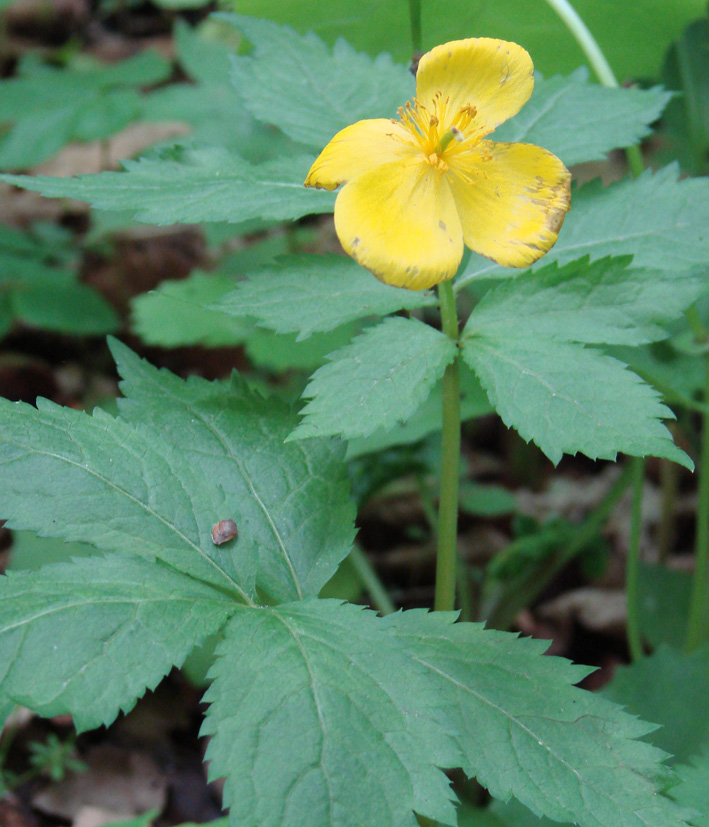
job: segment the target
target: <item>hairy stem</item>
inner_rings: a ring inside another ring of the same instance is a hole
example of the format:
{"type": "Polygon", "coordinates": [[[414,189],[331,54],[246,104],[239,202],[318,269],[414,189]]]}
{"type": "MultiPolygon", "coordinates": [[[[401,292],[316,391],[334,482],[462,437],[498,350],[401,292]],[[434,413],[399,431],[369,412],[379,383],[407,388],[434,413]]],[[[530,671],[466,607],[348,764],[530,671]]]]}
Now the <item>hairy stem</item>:
{"type": "MultiPolygon", "coordinates": [[[[434,609],[441,611],[453,610],[455,606],[457,555],[457,531],[459,488],[460,445],[461,438],[459,366],[457,357],[446,369],[443,378],[441,479],[438,522],[438,541],[434,609]]],[[[440,283],[438,287],[443,332],[457,343],[459,331],[455,298],[450,281],[440,283]]]]}
{"type": "Polygon", "coordinates": [[[421,0],[409,0],[409,9],[412,49],[414,53],[422,51],[421,18],[421,0]]]}

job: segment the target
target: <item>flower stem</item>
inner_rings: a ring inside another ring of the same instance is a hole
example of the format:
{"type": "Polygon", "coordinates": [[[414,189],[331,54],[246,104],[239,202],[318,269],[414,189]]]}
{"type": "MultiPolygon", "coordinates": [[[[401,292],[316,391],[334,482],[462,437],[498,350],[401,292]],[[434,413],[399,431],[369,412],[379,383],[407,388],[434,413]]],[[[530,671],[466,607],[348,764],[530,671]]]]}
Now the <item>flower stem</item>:
{"type": "MultiPolygon", "coordinates": [[[[442,433],[441,478],[438,523],[438,541],[434,609],[441,611],[454,610],[455,600],[457,557],[457,534],[460,454],[460,391],[458,357],[446,368],[442,382],[442,433]]],[[[455,296],[450,280],[439,284],[438,288],[443,332],[457,343],[459,332],[455,296]]]]}
{"type": "MultiPolygon", "coordinates": [[[[567,0],[546,0],[547,4],[554,10],[567,27],[582,50],[602,86],[614,88],[620,86],[606,58],[597,42],[582,19],[567,0]]],[[[633,176],[637,177],[644,171],[644,163],[640,149],[636,145],[625,148],[626,157],[633,176]]]]}
{"type": "Polygon", "coordinates": [[[349,559],[360,581],[367,591],[375,608],[383,615],[390,614],[396,611],[395,607],[378,575],[366,555],[359,546],[354,545],[350,553],[349,559]]]}
{"type": "Polygon", "coordinates": [[[421,18],[421,0],[409,0],[409,10],[411,34],[412,45],[412,49],[414,53],[422,51],[421,18]]]}
{"type": "Polygon", "coordinates": [[[632,661],[636,661],[643,657],[644,653],[640,628],[639,613],[639,581],[640,555],[639,551],[642,520],[642,507],[645,465],[644,459],[634,456],[630,461],[632,472],[632,491],[631,526],[626,575],[627,627],[627,642],[632,661]]]}
{"type": "MultiPolygon", "coordinates": [[[[688,627],[685,647],[688,652],[698,647],[706,637],[709,620],[707,611],[709,599],[708,591],[709,585],[709,414],[705,413],[702,418],[702,429],[701,452],[699,463],[699,484],[697,508],[697,521],[695,547],[695,565],[690,602],[688,627]]],[[[705,382],[704,401],[709,400],[709,357],[705,356],[705,382]]]]}

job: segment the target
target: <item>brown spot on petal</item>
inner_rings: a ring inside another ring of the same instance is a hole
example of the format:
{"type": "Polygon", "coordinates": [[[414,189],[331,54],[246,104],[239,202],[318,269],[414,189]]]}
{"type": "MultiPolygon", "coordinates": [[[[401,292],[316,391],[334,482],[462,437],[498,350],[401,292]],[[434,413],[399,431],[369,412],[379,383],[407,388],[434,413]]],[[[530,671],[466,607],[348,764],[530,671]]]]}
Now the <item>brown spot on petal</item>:
{"type": "Polygon", "coordinates": [[[212,529],[211,536],[214,545],[220,545],[236,537],[238,533],[237,524],[233,519],[227,519],[219,521],[212,529]]]}
{"type": "Polygon", "coordinates": [[[447,230],[446,224],[445,224],[443,220],[440,220],[439,222],[439,226],[442,231],[446,232],[447,230]]]}

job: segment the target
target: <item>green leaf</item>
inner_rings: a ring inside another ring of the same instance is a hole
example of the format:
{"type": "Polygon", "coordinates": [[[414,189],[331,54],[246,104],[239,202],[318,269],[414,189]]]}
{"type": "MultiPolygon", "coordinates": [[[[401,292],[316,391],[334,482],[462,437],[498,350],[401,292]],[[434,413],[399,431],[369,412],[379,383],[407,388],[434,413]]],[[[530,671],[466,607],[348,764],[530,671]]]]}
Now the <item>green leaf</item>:
{"type": "Polygon", "coordinates": [[[618,451],[637,456],[653,455],[669,458],[692,470],[693,464],[687,455],[673,444],[671,434],[659,420],[673,417],[672,412],[660,402],[659,394],[617,360],[581,345],[549,340],[510,339],[485,333],[465,340],[462,355],[477,374],[493,405],[507,426],[515,428],[526,441],[533,440],[553,463],[559,463],[563,453],[582,453],[594,459],[615,459],[618,451]]]}
{"type": "Polygon", "coordinates": [[[692,808],[698,812],[698,816],[692,819],[692,823],[698,827],[709,827],[709,746],[705,743],[700,754],[693,756],[689,764],[678,766],[676,772],[680,779],[680,783],[670,790],[670,796],[684,806],[692,808]]]}
{"type": "Polygon", "coordinates": [[[208,347],[234,346],[244,340],[251,329],[251,324],[220,311],[214,306],[216,300],[233,293],[235,282],[234,275],[196,271],[186,280],[162,282],[156,290],[136,297],[132,303],[132,328],[142,340],[148,344],[172,347],[198,344],[208,347]]]}
{"type": "Polygon", "coordinates": [[[639,611],[640,626],[643,635],[652,647],[656,648],[662,644],[666,644],[679,650],[683,647],[686,635],[692,584],[692,572],[672,569],[666,566],[641,563],[639,574],[639,590],[640,594],[639,611]]]}
{"type": "Polygon", "coordinates": [[[368,316],[384,316],[402,309],[411,309],[436,305],[436,299],[430,292],[405,290],[384,284],[350,258],[336,255],[304,255],[283,257],[274,265],[257,271],[214,305],[214,309],[235,317],[251,316],[262,326],[280,333],[297,333],[297,342],[316,332],[325,332],[351,321],[368,316]]]}
{"type": "Polygon", "coordinates": [[[213,736],[207,753],[212,777],[226,776],[225,802],[230,808],[230,823],[313,827],[417,825],[411,810],[446,824],[456,824],[446,777],[436,768],[460,766],[503,799],[513,794],[538,813],[592,827],[613,823],[614,827],[662,827],[682,824],[680,808],[657,795],[653,785],[669,775],[661,763],[663,753],[635,739],[653,729],[600,698],[570,686],[589,671],[557,658],[541,657],[547,644],[466,624],[454,624],[455,615],[415,610],[382,618],[352,605],[320,600],[260,609],[239,608],[227,625],[206,698],[211,704],[203,732],[213,736]]]}
{"type": "Polygon", "coordinates": [[[603,160],[608,152],[615,148],[635,145],[651,132],[650,125],[658,119],[672,95],[658,86],[647,90],[603,87],[588,81],[588,71],[582,68],[567,77],[554,76],[548,79],[536,79],[534,92],[530,100],[515,117],[496,130],[493,137],[500,141],[533,143],[548,149],[569,165],[595,160],[603,160]]]}
{"type": "Polygon", "coordinates": [[[158,559],[187,574],[218,585],[247,599],[253,590],[257,551],[247,539],[217,547],[210,538],[213,525],[220,520],[238,514],[239,503],[230,502],[215,479],[214,468],[190,463],[180,445],[171,444],[163,434],[140,423],[134,427],[97,409],[92,416],[39,399],[37,409],[25,404],[0,400],[0,448],[2,517],[6,517],[9,529],[28,529],[46,536],[86,542],[100,549],[124,551],[151,560],[158,559]]]}
{"type": "Polygon", "coordinates": [[[251,112],[262,121],[275,124],[293,139],[319,151],[338,131],[361,119],[395,116],[397,109],[413,96],[415,83],[411,74],[405,67],[395,64],[389,55],[381,55],[373,60],[366,55],[358,52],[343,40],[338,40],[332,52],[320,39],[312,34],[301,36],[292,29],[263,20],[234,14],[226,14],[219,17],[235,25],[255,46],[250,56],[239,56],[234,59],[232,80],[251,112]]]}
{"type": "Polygon", "coordinates": [[[669,87],[681,93],[675,97],[665,113],[664,126],[673,139],[673,148],[678,154],[683,163],[693,174],[700,175],[706,170],[709,159],[709,49],[709,19],[695,20],[685,29],[681,36],[670,48],[666,56],[662,74],[663,80],[669,87]]]}
{"type": "MultiPolygon", "coordinates": [[[[682,270],[703,266],[709,256],[709,234],[705,231],[709,220],[709,179],[678,180],[678,166],[671,165],[654,173],[647,171],[636,179],[628,179],[604,188],[599,181],[588,184],[572,194],[572,207],[560,232],[558,241],[534,269],[554,261],[563,264],[588,254],[593,260],[606,256],[632,254],[635,268],[664,269],[676,273],[682,270]]],[[[465,270],[456,280],[456,290],[476,278],[506,278],[519,272],[508,268],[504,268],[473,253],[465,270]]]]}
{"type": "Polygon", "coordinates": [[[527,271],[517,278],[507,280],[491,289],[474,309],[465,327],[463,336],[491,335],[498,339],[538,338],[594,344],[617,344],[636,345],[668,337],[667,323],[679,317],[688,306],[694,302],[705,288],[703,272],[692,270],[669,271],[631,268],[631,256],[609,257],[590,263],[588,256],[560,268],[556,263],[533,272],[527,271]]]}
{"type": "Polygon", "coordinates": [[[709,740],[709,708],[706,703],[706,688],[709,681],[709,647],[704,647],[689,654],[662,645],[655,653],[632,664],[617,669],[611,682],[604,687],[603,694],[608,699],[625,706],[630,713],[644,717],[663,725],[648,738],[657,746],[672,754],[678,762],[685,762],[709,740]]]}
{"type": "MultiPolygon", "coordinates": [[[[388,55],[381,55],[375,60],[355,51],[344,41],[337,41],[332,54],[323,42],[311,34],[300,36],[292,29],[241,15],[222,15],[247,35],[256,47],[252,55],[235,58],[233,78],[249,109],[259,120],[276,125],[296,140],[320,150],[338,131],[360,119],[395,116],[398,108],[414,95],[414,80],[404,68],[392,63],[388,55]]],[[[650,132],[649,125],[657,119],[671,96],[658,87],[649,90],[605,88],[588,82],[588,70],[580,69],[567,78],[537,79],[534,95],[520,113],[495,134],[495,139],[503,141],[522,141],[541,145],[558,155],[568,164],[601,159],[613,148],[633,145],[650,132]]]]}
{"type": "Polygon", "coordinates": [[[97,140],[110,136],[141,116],[143,99],[133,87],[157,83],[167,78],[171,68],[169,62],[156,53],[147,51],[127,60],[108,66],[94,63],[59,69],[31,60],[21,61],[18,77],[0,82],[0,122],[14,124],[0,140],[0,169],[25,169],[47,159],[72,140],[97,140]]]}
{"type": "MultiPolygon", "coordinates": [[[[174,444],[187,466],[198,468],[212,487],[222,489],[229,507],[216,518],[235,518],[240,534],[233,547],[236,558],[254,549],[260,559],[256,583],[278,601],[283,601],[316,595],[349,552],[354,536],[354,508],[350,498],[343,457],[345,447],[336,440],[314,440],[306,445],[282,444],[297,422],[294,413],[275,398],[267,400],[249,390],[235,375],[231,383],[208,382],[194,377],[185,382],[166,371],[158,371],[115,340],[111,344],[123,382],[121,388],[128,398],[119,402],[120,415],[130,422],[141,423],[174,444]]],[[[185,484],[179,477],[174,485],[185,484]]],[[[217,520],[209,515],[210,525],[217,520]]]]}
{"type": "Polygon", "coordinates": [[[30,531],[14,531],[12,537],[12,544],[9,563],[5,570],[19,571],[24,570],[37,570],[52,563],[69,562],[75,558],[91,556],[97,553],[95,548],[87,544],[81,543],[68,543],[55,538],[41,537],[30,531]]]}
{"type": "Polygon", "coordinates": [[[226,221],[234,223],[256,218],[268,220],[286,220],[313,213],[329,212],[333,209],[334,193],[304,188],[303,183],[313,159],[307,156],[285,157],[259,165],[253,165],[219,148],[184,150],[178,147],[157,157],[124,162],[125,172],[107,172],[70,178],[37,177],[4,175],[0,179],[17,186],[39,192],[49,197],[67,197],[88,202],[96,209],[132,211],[138,221],[163,225],[175,223],[197,223],[203,221],[226,221]]]}
{"type": "Polygon", "coordinates": [[[297,341],[295,334],[285,334],[281,335],[254,326],[248,335],[245,345],[249,357],[254,365],[275,374],[289,370],[312,371],[325,363],[329,354],[348,344],[361,329],[359,322],[353,322],[324,333],[317,333],[302,341],[297,341]]]}
{"type": "MultiPolygon", "coordinates": [[[[423,11],[424,48],[429,49],[438,44],[463,37],[485,36],[511,40],[523,44],[530,52],[538,68],[546,74],[571,71],[585,61],[584,54],[561,20],[547,4],[531,4],[526,0],[507,0],[504,5],[493,3],[471,5],[467,0],[428,0],[423,11]]],[[[664,48],[679,35],[686,23],[705,14],[705,0],[628,0],[609,14],[606,6],[596,0],[575,0],[574,7],[598,40],[601,48],[621,81],[631,77],[657,76],[664,48]]],[[[357,48],[375,55],[386,50],[403,62],[411,58],[410,23],[406,4],[382,3],[377,0],[361,0],[354,8],[349,0],[334,0],[314,7],[309,0],[291,0],[286,4],[275,4],[270,0],[240,0],[239,9],[242,13],[286,23],[301,31],[314,31],[330,43],[343,36],[357,48]]]]}
{"type": "MultiPolygon", "coordinates": [[[[399,423],[387,430],[377,430],[368,437],[352,439],[348,443],[347,460],[401,445],[406,445],[417,442],[442,428],[442,387],[439,381],[414,414],[403,423],[399,423]]],[[[462,361],[459,366],[459,376],[461,396],[461,420],[465,421],[489,414],[494,411],[485,392],[476,376],[462,361]]]]}
{"type": "Polygon", "coordinates": [[[393,317],[364,332],[350,344],[330,356],[330,363],[317,370],[302,395],[311,399],[301,412],[305,418],[288,439],[295,439],[339,433],[346,438],[368,435],[379,429],[388,429],[412,415],[425,399],[457,352],[456,344],[444,334],[416,320],[393,317]]]}
{"type": "Polygon", "coordinates": [[[97,557],[49,566],[38,572],[11,573],[0,579],[0,704],[7,698],[47,717],[70,712],[79,731],[110,723],[121,710],[128,711],[147,688],[153,689],[174,665],[179,666],[193,646],[222,626],[236,604],[220,592],[168,568],[123,555],[97,557]]]}
{"type": "Polygon", "coordinates": [[[21,321],[28,325],[74,335],[103,334],[116,329],[119,318],[109,304],[94,290],[78,282],[76,273],[71,270],[46,263],[39,251],[34,252],[3,244],[0,238],[0,292],[6,312],[8,330],[12,320],[21,321]]]}

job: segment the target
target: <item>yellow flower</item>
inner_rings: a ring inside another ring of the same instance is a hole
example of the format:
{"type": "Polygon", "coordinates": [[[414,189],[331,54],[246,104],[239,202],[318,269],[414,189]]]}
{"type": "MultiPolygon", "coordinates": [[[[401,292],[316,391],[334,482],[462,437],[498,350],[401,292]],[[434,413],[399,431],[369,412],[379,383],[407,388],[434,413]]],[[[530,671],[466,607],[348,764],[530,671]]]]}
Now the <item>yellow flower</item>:
{"type": "Polygon", "coordinates": [[[500,124],[518,112],[533,90],[533,65],[529,54],[515,43],[485,38],[454,41],[434,48],[420,60],[417,76],[417,97],[399,110],[399,120],[375,119],[360,121],[340,131],[323,150],[306,177],[305,185],[331,190],[345,183],[335,203],[335,228],[345,251],[383,282],[411,289],[425,289],[455,276],[465,246],[505,266],[526,267],[546,253],[555,242],[570,202],[570,174],[561,161],[550,152],[529,144],[493,142],[484,138],[500,124]]]}

